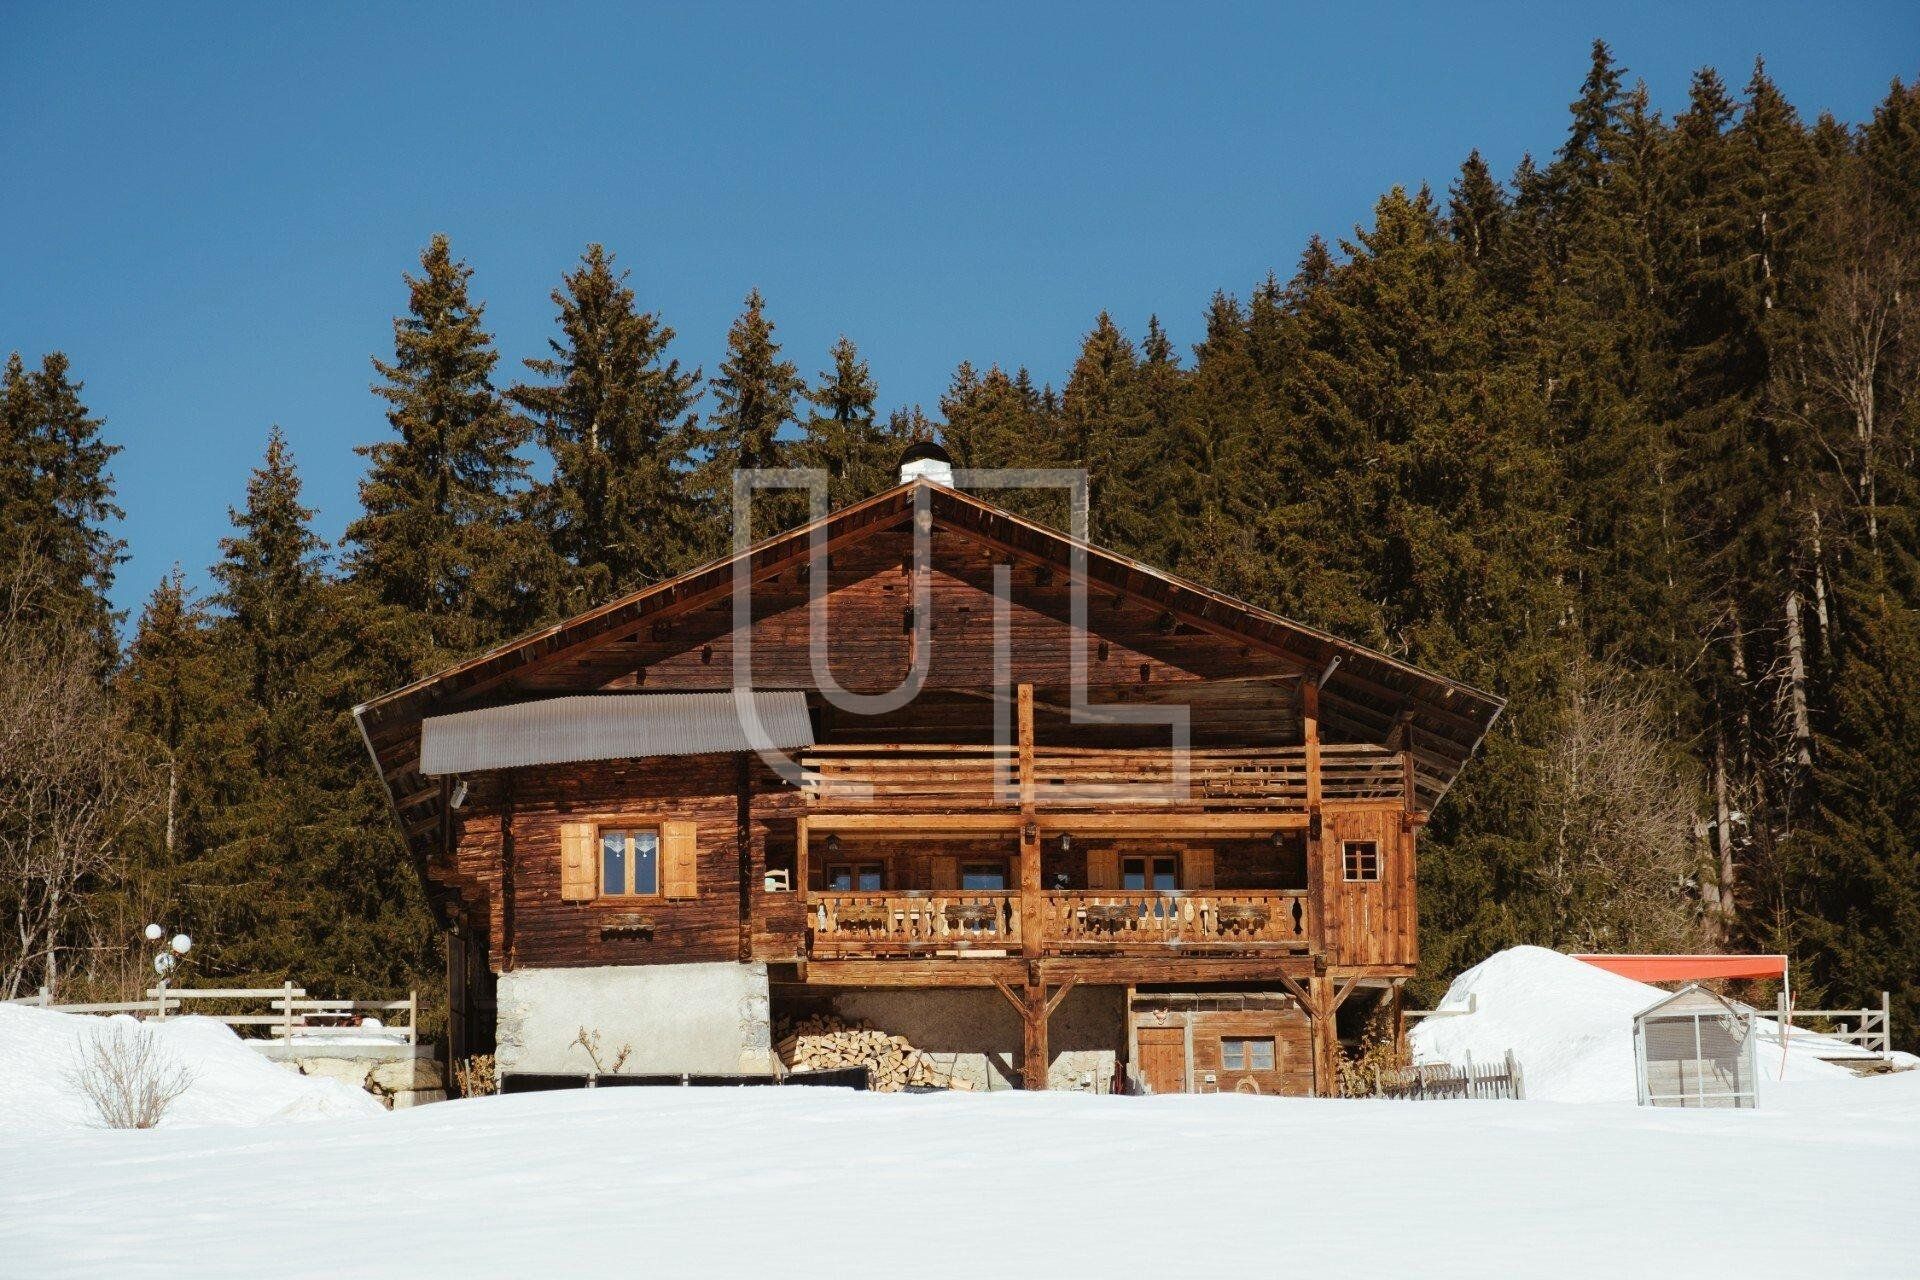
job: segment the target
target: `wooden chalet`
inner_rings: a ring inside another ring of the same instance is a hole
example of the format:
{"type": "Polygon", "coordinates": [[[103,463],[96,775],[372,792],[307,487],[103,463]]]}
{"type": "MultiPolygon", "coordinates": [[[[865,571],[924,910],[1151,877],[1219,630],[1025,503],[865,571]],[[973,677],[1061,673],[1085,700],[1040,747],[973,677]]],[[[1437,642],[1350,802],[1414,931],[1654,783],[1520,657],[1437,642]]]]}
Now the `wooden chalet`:
{"type": "Polygon", "coordinates": [[[1332,1091],[1341,1026],[1398,994],[1418,962],[1416,847],[1422,825],[1501,709],[1501,699],[1065,536],[944,483],[921,478],[371,700],[356,712],[449,942],[452,1055],[500,1047],[503,1070],[585,1070],[574,1030],[606,1026],[645,1071],[777,1070],[769,1051],[781,1019],[826,1007],[908,1035],[919,1047],[987,1062],[987,1086],[1332,1091]],[[1160,715],[1186,707],[1192,745],[1181,768],[1160,715]],[[847,711],[845,694],[876,699],[920,671],[915,696],[847,711]],[[1075,567],[1085,573],[1084,627],[1074,626],[1075,567]],[[796,762],[785,776],[753,748],[757,741],[796,762]],[[1074,715],[1074,667],[1083,666],[1086,705],[1074,715]]]}

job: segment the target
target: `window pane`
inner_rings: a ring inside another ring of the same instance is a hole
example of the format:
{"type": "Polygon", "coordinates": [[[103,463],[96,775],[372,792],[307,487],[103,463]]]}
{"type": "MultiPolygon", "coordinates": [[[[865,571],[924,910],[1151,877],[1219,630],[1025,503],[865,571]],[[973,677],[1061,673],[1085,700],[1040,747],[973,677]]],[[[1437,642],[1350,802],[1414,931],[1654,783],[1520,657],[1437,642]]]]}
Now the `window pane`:
{"type": "Polygon", "coordinates": [[[1177,864],[1173,858],[1155,858],[1153,862],[1153,890],[1161,892],[1171,891],[1177,889],[1176,868],[1177,864]]]}
{"type": "Polygon", "coordinates": [[[602,859],[601,892],[608,895],[625,893],[627,884],[625,834],[620,832],[605,832],[602,837],[602,859]]]}
{"type": "Polygon", "coordinates": [[[878,864],[867,864],[858,867],[857,880],[858,888],[862,891],[880,891],[883,887],[883,874],[882,867],[878,864]]]}
{"type": "Polygon", "coordinates": [[[658,835],[656,831],[644,830],[630,833],[633,847],[633,893],[653,895],[658,892],[658,835]]]}
{"type": "Polygon", "coordinates": [[[962,868],[962,889],[972,891],[1004,891],[1006,887],[1006,874],[1004,868],[997,864],[972,864],[962,868]]]}
{"type": "Polygon", "coordinates": [[[1274,1066],[1274,1042],[1271,1038],[1253,1039],[1249,1043],[1251,1067],[1255,1070],[1272,1070],[1274,1066]]]}
{"type": "Polygon", "coordinates": [[[831,866],[827,869],[826,886],[829,891],[850,891],[854,887],[852,867],[844,865],[831,866]]]}
{"type": "Polygon", "coordinates": [[[1245,1069],[1244,1051],[1245,1041],[1235,1038],[1223,1038],[1221,1042],[1222,1065],[1225,1070],[1236,1071],[1245,1069]]]}
{"type": "Polygon", "coordinates": [[[1145,859],[1125,859],[1122,864],[1122,889],[1127,890],[1143,890],[1147,888],[1147,872],[1145,859]]]}

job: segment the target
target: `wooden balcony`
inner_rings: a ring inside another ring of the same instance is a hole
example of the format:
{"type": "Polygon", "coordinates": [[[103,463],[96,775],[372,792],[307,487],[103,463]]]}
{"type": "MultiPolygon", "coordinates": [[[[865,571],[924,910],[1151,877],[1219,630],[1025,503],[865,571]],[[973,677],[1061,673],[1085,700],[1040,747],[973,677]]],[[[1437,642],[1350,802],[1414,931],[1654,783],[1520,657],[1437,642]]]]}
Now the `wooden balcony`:
{"type": "MultiPolygon", "coordinates": [[[[1095,890],[1046,892],[1036,895],[1041,932],[1038,955],[1169,955],[1306,953],[1311,949],[1312,917],[1305,892],[1218,890],[1156,892],[1095,890]]],[[[813,892],[807,896],[808,953],[815,958],[944,957],[1002,957],[1023,951],[1022,897],[1013,892],[813,892]]]]}
{"type": "MultiPolygon", "coordinates": [[[[1032,802],[1035,809],[1112,811],[1303,812],[1312,804],[1308,747],[1195,750],[1179,763],[1170,751],[1039,747],[1032,749],[1032,802]]],[[[991,746],[888,744],[817,747],[803,755],[804,791],[814,812],[971,812],[1018,809],[1021,802],[1018,750],[991,746]]],[[[1320,802],[1399,802],[1405,798],[1409,774],[1402,753],[1366,743],[1317,745],[1320,802]]]]}
{"type": "Polygon", "coordinates": [[[815,892],[808,895],[807,922],[810,954],[818,958],[906,955],[978,954],[1005,955],[1021,947],[1020,897],[1017,893],[962,891],[918,892],[815,892]]]}

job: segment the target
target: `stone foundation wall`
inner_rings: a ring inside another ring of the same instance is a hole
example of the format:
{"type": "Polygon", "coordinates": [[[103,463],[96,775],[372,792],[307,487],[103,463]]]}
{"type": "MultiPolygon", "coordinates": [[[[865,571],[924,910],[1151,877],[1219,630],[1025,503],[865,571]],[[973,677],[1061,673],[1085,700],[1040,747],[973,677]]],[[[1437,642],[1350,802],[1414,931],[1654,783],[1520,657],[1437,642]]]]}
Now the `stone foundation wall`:
{"type": "Polygon", "coordinates": [[[446,1099],[446,1078],[431,1046],[393,1045],[289,1044],[275,1042],[255,1044],[256,1052],[300,1074],[334,1079],[373,1094],[394,1110],[446,1099]]]}
{"type": "Polygon", "coordinates": [[[629,1050],[621,1071],[626,1074],[772,1074],[775,1069],[769,1013],[769,992],[765,964],[702,963],[664,965],[517,969],[499,976],[496,1066],[500,1074],[581,1074],[594,1069],[589,1054],[576,1043],[582,1029],[600,1034],[600,1069],[609,1071],[622,1048],[629,1050]]]}

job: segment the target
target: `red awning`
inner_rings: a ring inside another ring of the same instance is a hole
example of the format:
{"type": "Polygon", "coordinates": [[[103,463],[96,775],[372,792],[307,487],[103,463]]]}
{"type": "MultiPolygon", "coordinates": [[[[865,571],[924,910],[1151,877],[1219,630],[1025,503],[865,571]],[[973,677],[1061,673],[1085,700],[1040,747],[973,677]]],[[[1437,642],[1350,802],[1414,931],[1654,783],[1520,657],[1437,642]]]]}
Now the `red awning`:
{"type": "Polygon", "coordinates": [[[1647,954],[1584,954],[1573,957],[1622,976],[1649,983],[1686,981],[1717,978],[1786,978],[1788,959],[1785,955],[1669,955],[1647,954]]]}

